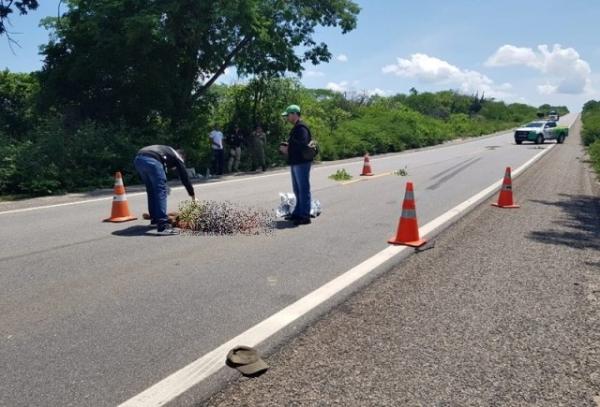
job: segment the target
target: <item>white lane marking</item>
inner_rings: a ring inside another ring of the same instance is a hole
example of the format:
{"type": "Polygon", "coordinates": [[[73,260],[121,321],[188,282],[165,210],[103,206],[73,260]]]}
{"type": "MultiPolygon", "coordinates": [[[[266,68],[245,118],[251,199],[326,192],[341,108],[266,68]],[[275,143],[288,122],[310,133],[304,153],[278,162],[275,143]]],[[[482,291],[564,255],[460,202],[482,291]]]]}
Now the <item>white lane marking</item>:
{"type": "MultiPolygon", "coordinates": [[[[0,215],[15,214],[39,210],[79,205],[112,200],[112,196],[64,203],[47,205],[2,211],[0,209],[0,215]]],[[[222,185],[239,182],[259,180],[276,176],[289,175],[288,171],[283,171],[272,174],[267,174],[244,177],[238,179],[226,180],[196,185],[193,188],[202,189],[217,185],[222,185]]],[[[409,150],[389,155],[389,156],[371,159],[378,162],[403,157],[409,155],[418,154],[427,151],[431,151],[440,148],[444,148],[461,145],[472,142],[481,141],[479,138],[473,138],[475,139],[456,145],[449,144],[436,146],[430,150],[413,151],[409,150]]],[[[345,161],[342,163],[334,163],[315,166],[314,171],[352,165],[364,164],[362,159],[357,158],[357,161],[345,161]]],[[[130,197],[135,197],[145,195],[146,191],[126,194],[130,197]]],[[[186,187],[180,186],[170,188],[174,191],[182,190],[186,187]]],[[[510,133],[504,133],[489,138],[505,136],[510,133]]]]}
{"type": "MultiPolygon", "coordinates": [[[[294,303],[271,316],[174,373],[123,403],[118,407],[151,407],[164,405],[218,371],[225,365],[226,356],[229,350],[237,345],[256,346],[265,340],[323,303],[388,261],[409,248],[403,246],[389,246],[360,264],[303,297],[294,303]]],[[[427,235],[458,216],[485,199],[501,186],[502,178],[480,192],[431,221],[420,229],[422,235],[427,235]]],[[[540,152],[512,173],[516,177],[550,151],[555,145],[549,145],[546,149],[540,152]]]]}

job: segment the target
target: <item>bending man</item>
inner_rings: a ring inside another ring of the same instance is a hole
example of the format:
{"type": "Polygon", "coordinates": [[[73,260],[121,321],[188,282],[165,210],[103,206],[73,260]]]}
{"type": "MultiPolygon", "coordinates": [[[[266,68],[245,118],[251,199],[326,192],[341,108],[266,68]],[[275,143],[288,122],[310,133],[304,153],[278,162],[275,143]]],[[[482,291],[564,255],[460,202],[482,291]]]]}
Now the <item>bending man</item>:
{"type": "Polygon", "coordinates": [[[181,154],[171,147],[163,145],[151,145],[143,148],[139,150],[134,160],[135,167],[140,177],[146,186],[148,202],[148,208],[151,220],[151,225],[156,224],[157,228],[159,234],[168,235],[176,233],[173,229],[168,220],[167,209],[167,178],[166,173],[168,169],[176,169],[180,179],[192,200],[195,200],[195,195],[193,187],[190,182],[181,154]]]}

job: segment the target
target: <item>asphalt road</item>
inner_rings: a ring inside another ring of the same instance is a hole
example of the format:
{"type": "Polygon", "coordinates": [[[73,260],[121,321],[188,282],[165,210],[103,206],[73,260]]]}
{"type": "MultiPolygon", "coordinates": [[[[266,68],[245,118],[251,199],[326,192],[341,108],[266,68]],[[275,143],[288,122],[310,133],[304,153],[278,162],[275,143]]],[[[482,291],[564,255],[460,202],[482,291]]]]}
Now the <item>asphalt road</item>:
{"type": "MultiPolygon", "coordinates": [[[[82,204],[0,214],[3,237],[0,252],[0,405],[111,406],[126,400],[386,247],[386,241],[395,231],[406,180],[415,182],[419,219],[422,225],[501,178],[505,167],[521,165],[548,146],[514,145],[511,133],[470,142],[372,159],[373,170],[377,175],[407,167],[409,177],[381,176],[343,185],[327,178],[340,167],[355,175],[360,174],[361,160],[317,166],[312,172],[313,196],[322,202],[324,213],[312,225],[293,229],[282,227],[268,236],[204,237],[184,236],[158,237],[151,235],[142,220],[125,224],[100,223],[110,213],[110,201],[95,201],[82,204]]],[[[228,200],[269,209],[278,205],[278,193],[291,190],[289,176],[285,171],[259,176],[238,178],[196,187],[199,199],[228,200]]],[[[130,208],[138,215],[145,211],[145,195],[130,195],[130,208]]],[[[177,202],[186,198],[181,188],[170,196],[171,209],[176,209],[177,202]]],[[[569,124],[576,116],[571,114],[562,120],[569,124]]]]}
{"type": "Polygon", "coordinates": [[[253,406],[562,406],[600,407],[600,325],[598,321],[598,307],[600,303],[600,186],[590,168],[583,163],[584,154],[578,135],[574,133],[565,145],[551,151],[513,183],[521,209],[505,210],[492,207],[490,199],[437,237],[435,248],[416,254],[331,311],[324,317],[266,359],[271,369],[259,378],[234,380],[232,385],[201,405],[216,407],[253,406]]]}

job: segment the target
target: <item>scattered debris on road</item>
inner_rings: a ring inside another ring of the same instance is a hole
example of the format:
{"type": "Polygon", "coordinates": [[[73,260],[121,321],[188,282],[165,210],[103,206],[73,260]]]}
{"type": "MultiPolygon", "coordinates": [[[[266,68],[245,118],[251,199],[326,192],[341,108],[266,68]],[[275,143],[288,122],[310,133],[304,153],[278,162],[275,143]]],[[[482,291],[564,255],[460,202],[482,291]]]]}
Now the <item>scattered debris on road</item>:
{"type": "Polygon", "coordinates": [[[251,235],[266,234],[272,232],[274,225],[274,216],[273,212],[258,208],[246,207],[227,201],[222,202],[212,201],[185,201],[180,204],[176,219],[176,226],[186,231],[200,234],[219,235],[225,235],[240,234],[251,235]]]}

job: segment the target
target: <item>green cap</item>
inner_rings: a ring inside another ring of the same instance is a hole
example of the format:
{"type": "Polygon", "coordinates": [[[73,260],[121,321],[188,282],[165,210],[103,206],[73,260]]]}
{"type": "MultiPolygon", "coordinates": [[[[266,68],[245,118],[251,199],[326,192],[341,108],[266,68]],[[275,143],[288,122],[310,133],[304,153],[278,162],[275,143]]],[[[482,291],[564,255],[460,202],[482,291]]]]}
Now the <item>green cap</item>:
{"type": "Polygon", "coordinates": [[[286,116],[291,113],[296,113],[300,114],[301,112],[301,110],[299,106],[297,105],[289,105],[286,109],[282,114],[282,116],[286,116]]]}

